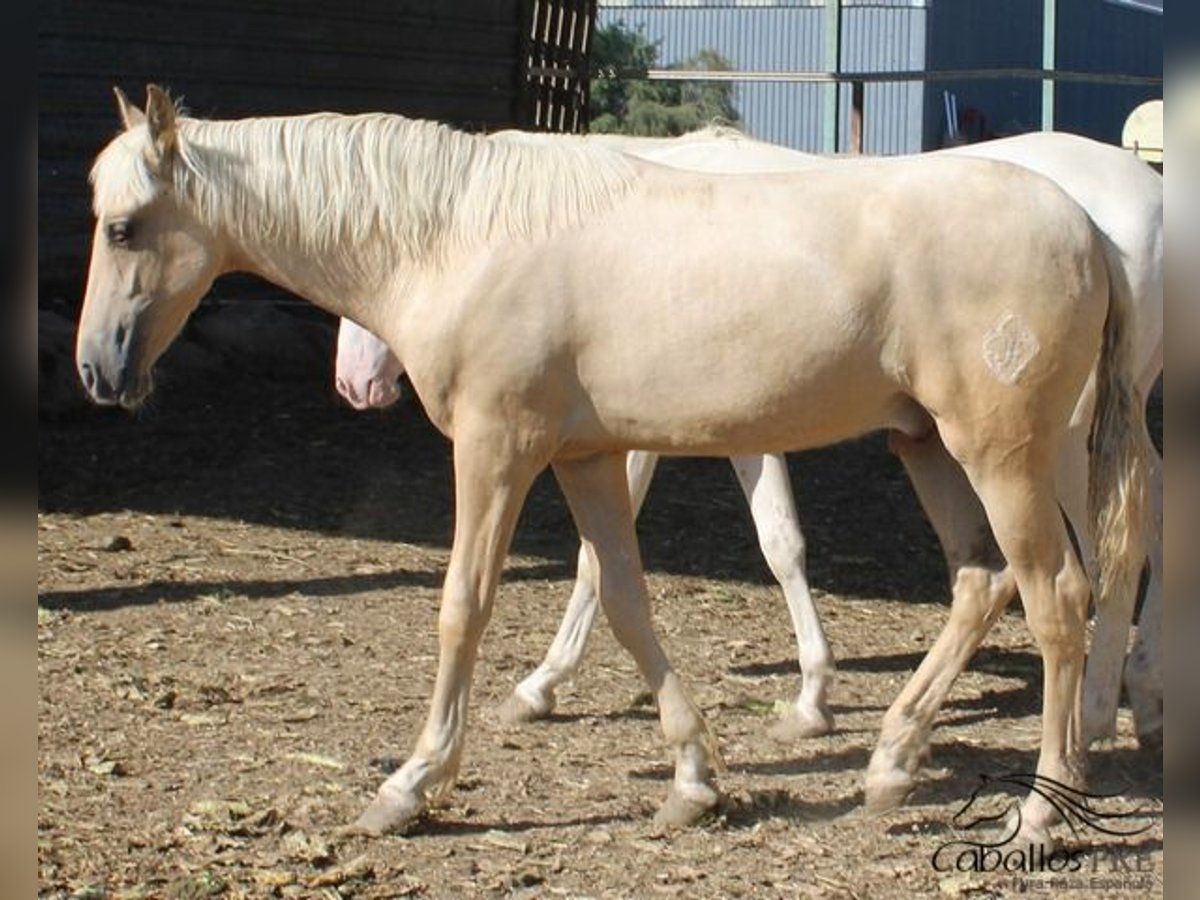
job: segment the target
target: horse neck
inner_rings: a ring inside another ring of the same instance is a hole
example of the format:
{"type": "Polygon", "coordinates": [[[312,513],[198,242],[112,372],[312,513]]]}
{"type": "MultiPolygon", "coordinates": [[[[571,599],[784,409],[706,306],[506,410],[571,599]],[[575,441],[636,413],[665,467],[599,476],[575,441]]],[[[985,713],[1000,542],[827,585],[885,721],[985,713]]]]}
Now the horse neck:
{"type": "MultiPolygon", "coordinates": [[[[341,190],[294,162],[284,141],[254,141],[253,129],[280,128],[284,120],[246,120],[234,122],[189,121],[188,136],[196,151],[190,179],[181,185],[183,194],[192,200],[201,219],[223,237],[229,269],[252,273],[307,299],[337,315],[349,315],[362,321],[374,318],[364,313],[384,294],[398,295],[407,273],[418,270],[438,253],[439,230],[444,226],[437,213],[422,217],[382,208],[388,198],[367,186],[355,191],[351,202],[343,183],[341,190]]],[[[401,186],[418,173],[432,171],[426,160],[437,149],[435,145],[397,162],[393,176],[401,186]]]]}
{"type": "MultiPolygon", "coordinates": [[[[194,203],[201,218],[227,237],[230,256],[246,268],[337,313],[371,324],[380,293],[402,294],[402,286],[446,267],[452,257],[475,251],[493,241],[522,240],[569,226],[609,207],[627,192],[635,173],[626,156],[575,141],[523,146],[522,142],[496,142],[450,130],[438,124],[380,115],[359,117],[319,116],[222,122],[191,122],[184,137],[181,195],[194,203]]],[[[393,295],[390,311],[403,299],[393,295]]]]}

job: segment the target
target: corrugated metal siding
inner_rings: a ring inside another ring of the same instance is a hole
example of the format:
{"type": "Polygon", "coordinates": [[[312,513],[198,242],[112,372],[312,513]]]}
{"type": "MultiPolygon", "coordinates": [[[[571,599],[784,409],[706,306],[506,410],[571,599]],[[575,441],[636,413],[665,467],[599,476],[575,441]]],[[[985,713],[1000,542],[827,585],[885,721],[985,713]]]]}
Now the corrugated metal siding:
{"type": "MultiPolygon", "coordinates": [[[[660,64],[679,64],[703,49],[715,49],[740,71],[825,71],[824,46],[825,12],[822,0],[600,0],[598,28],[619,22],[640,30],[660,47],[660,64]]],[[[876,70],[921,68],[924,56],[925,0],[851,0],[843,5],[842,69],[876,70]]],[[[754,137],[810,152],[819,152],[822,143],[823,87],[815,84],[761,82],[736,84],[733,101],[741,116],[744,129],[754,137]]],[[[872,85],[866,87],[864,149],[872,153],[898,153],[919,151],[922,91],[910,85],[872,85]]],[[[842,88],[841,149],[849,149],[850,87],[842,88]]]]}
{"type": "Polygon", "coordinates": [[[449,7],[434,0],[365,0],[351,4],[331,4],[323,0],[263,0],[250,4],[228,0],[161,0],[154,4],[117,0],[48,0],[39,5],[39,272],[42,298],[56,294],[75,304],[82,291],[91,222],[86,174],[94,156],[118,127],[110,86],[119,84],[140,102],[144,83],[158,81],[179,92],[195,114],[211,117],[296,113],[327,109],[343,111],[390,110],[417,117],[435,118],[472,128],[512,126],[518,122],[518,75],[522,0],[461,0],[449,7]]]}
{"type": "MultiPolygon", "coordinates": [[[[1067,70],[1161,76],[1163,72],[1163,15],[1095,0],[1059,0],[1059,18],[1057,47],[1058,67],[1067,70]]],[[[1135,107],[1146,100],[1163,97],[1161,86],[1150,87],[1096,84],[1061,83],[1056,90],[1056,128],[1119,144],[1125,119],[1135,107]]]]}
{"type": "MultiPolygon", "coordinates": [[[[659,63],[664,66],[680,63],[704,49],[713,49],[727,59],[736,70],[818,71],[822,66],[823,41],[822,8],[803,2],[768,6],[735,8],[732,3],[710,4],[682,7],[660,2],[641,2],[617,5],[601,0],[596,26],[602,28],[617,22],[642,30],[646,37],[659,45],[659,63]]],[[[820,86],[776,83],[740,83],[734,86],[734,105],[742,117],[742,128],[757,138],[808,151],[820,149],[822,98],[820,86]]]]}
{"type": "MultiPolygon", "coordinates": [[[[870,0],[859,4],[845,4],[842,26],[841,69],[846,72],[896,71],[919,70],[924,67],[925,54],[926,10],[923,4],[900,2],[887,3],[870,0]]],[[[863,152],[870,154],[893,154],[918,152],[922,147],[923,86],[916,82],[870,83],[864,85],[863,152]]],[[[843,85],[840,100],[841,123],[839,127],[840,151],[850,151],[851,88],[843,85]]]]}
{"type": "MultiPolygon", "coordinates": [[[[1042,0],[932,0],[928,15],[927,68],[931,70],[984,68],[1041,67],[1042,0]]],[[[932,149],[941,146],[947,129],[941,92],[948,89],[956,94],[960,115],[970,108],[984,114],[987,127],[997,134],[1019,133],[1039,129],[1041,114],[1041,86],[1039,81],[1008,79],[950,82],[929,82],[926,88],[925,117],[925,148],[932,149]]]]}
{"type": "MultiPolygon", "coordinates": [[[[1042,0],[931,0],[927,48],[928,68],[1042,67],[1042,0]]],[[[1063,70],[1142,75],[1162,75],[1163,17],[1100,0],[1059,0],[1057,30],[1056,67],[1063,70]]],[[[960,111],[972,106],[983,112],[992,131],[1003,134],[1038,130],[1041,126],[1041,84],[1038,80],[1008,80],[929,83],[926,99],[926,147],[940,146],[946,128],[940,95],[945,88],[957,93],[960,111]]],[[[1117,143],[1125,116],[1142,100],[1161,96],[1161,89],[1098,84],[1062,83],[1056,87],[1056,129],[1080,133],[1117,143]]]]}

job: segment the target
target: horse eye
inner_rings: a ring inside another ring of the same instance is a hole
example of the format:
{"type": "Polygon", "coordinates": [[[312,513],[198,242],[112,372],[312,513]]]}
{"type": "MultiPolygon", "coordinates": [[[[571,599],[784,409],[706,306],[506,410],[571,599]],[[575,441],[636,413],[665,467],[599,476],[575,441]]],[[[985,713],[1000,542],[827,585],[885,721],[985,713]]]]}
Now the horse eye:
{"type": "Polygon", "coordinates": [[[109,223],[106,228],[106,235],[108,240],[111,244],[123,246],[128,244],[132,237],[133,231],[132,224],[127,220],[118,220],[109,223]]]}

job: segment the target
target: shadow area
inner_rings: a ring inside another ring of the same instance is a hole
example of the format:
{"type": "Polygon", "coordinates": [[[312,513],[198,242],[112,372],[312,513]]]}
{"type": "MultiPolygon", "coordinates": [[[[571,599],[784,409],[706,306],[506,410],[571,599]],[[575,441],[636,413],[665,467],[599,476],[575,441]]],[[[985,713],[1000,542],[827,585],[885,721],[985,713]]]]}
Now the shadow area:
{"type": "MultiPolygon", "coordinates": [[[[335,396],[328,372],[316,371],[311,378],[270,379],[230,369],[202,378],[173,376],[168,353],[156,393],[138,414],[93,407],[39,423],[39,511],[83,515],[122,511],[223,518],[271,526],[445,548],[451,543],[453,494],[451,445],[431,426],[411,392],[392,410],[357,414],[335,396]]],[[[788,458],[808,550],[809,574],[814,587],[839,594],[945,602],[948,596],[941,554],[898,461],[888,453],[882,434],[788,458]]],[[[688,458],[662,461],[638,526],[647,570],[771,584],[746,505],[727,460],[688,458]]],[[[526,502],[514,543],[514,551],[573,566],[578,544],[573,522],[550,473],[542,473],[526,502]]]]}
{"type": "MultiPolygon", "coordinates": [[[[310,597],[335,597],[380,590],[392,590],[412,587],[438,589],[443,585],[444,572],[429,570],[400,570],[392,572],[308,579],[192,581],[188,582],[158,581],[93,589],[52,591],[39,594],[38,605],[51,610],[90,611],[108,611],[122,607],[154,605],[160,603],[194,602],[207,596],[244,597],[254,600],[275,600],[294,594],[310,597]]],[[[569,572],[564,565],[553,563],[505,570],[506,581],[540,580],[565,577],[569,572]]]]}
{"type": "MultiPolygon", "coordinates": [[[[978,787],[982,775],[995,776],[1036,770],[1037,752],[1002,748],[971,746],[951,741],[933,742],[931,764],[919,772],[916,786],[901,808],[942,807],[958,810],[978,787]]],[[[847,818],[861,819],[865,826],[879,816],[866,810],[861,778],[852,792],[809,801],[802,790],[782,784],[723,799],[720,811],[732,828],[747,828],[772,817],[802,823],[847,818]]],[[[1161,758],[1135,749],[1093,751],[1089,758],[1088,791],[1102,798],[1094,802],[1098,811],[1115,811],[1133,808],[1161,817],[1163,790],[1161,758]]],[[[804,760],[781,758],[730,763],[729,771],[764,776],[792,776],[823,772],[850,771],[865,773],[870,753],[862,747],[841,749],[804,760]]],[[[673,774],[669,766],[649,766],[629,772],[633,779],[669,782],[673,774]]],[[[931,813],[921,831],[934,835],[951,832],[950,814],[931,813]]],[[[889,833],[909,835],[912,829],[911,821],[886,828],[889,833]]]]}
{"type": "Polygon", "coordinates": [[[581,826],[600,827],[638,822],[641,817],[628,813],[599,814],[564,818],[533,820],[524,819],[516,820],[474,820],[468,821],[440,817],[439,810],[434,810],[421,818],[417,826],[405,834],[406,842],[428,838],[481,835],[498,831],[508,833],[534,833],[581,826]]]}
{"type": "MultiPolygon", "coordinates": [[[[999,690],[987,690],[974,697],[951,698],[944,706],[938,721],[962,725],[970,724],[1000,715],[1014,718],[1039,713],[1041,708],[1041,659],[1034,651],[983,647],[973,657],[966,669],[1021,680],[1019,684],[999,690]],[[974,714],[947,717],[946,710],[978,711],[974,714]]],[[[923,651],[839,658],[837,664],[838,671],[886,674],[895,673],[912,674],[926,655],[923,651]]],[[[738,665],[728,668],[731,674],[747,677],[790,676],[798,674],[798,666],[794,658],[772,662],[738,665]]],[[[887,706],[831,704],[833,713],[841,713],[884,710],[887,706]]]]}

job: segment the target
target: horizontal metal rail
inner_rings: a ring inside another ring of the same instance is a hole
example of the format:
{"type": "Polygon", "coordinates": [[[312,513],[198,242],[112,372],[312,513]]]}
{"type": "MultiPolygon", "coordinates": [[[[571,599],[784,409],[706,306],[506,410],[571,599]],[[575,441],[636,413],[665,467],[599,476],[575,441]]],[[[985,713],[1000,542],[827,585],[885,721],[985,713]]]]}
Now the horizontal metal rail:
{"type": "MultiPolygon", "coordinates": [[[[750,82],[810,83],[815,84],[845,83],[922,82],[1009,79],[1146,86],[1163,85],[1163,76],[1089,72],[1032,68],[1007,68],[846,72],[802,72],[662,69],[622,69],[607,67],[591,71],[591,77],[605,79],[665,81],[750,82]]],[[[561,78],[579,76],[579,70],[575,68],[537,67],[529,71],[529,77],[561,78]]]]}

